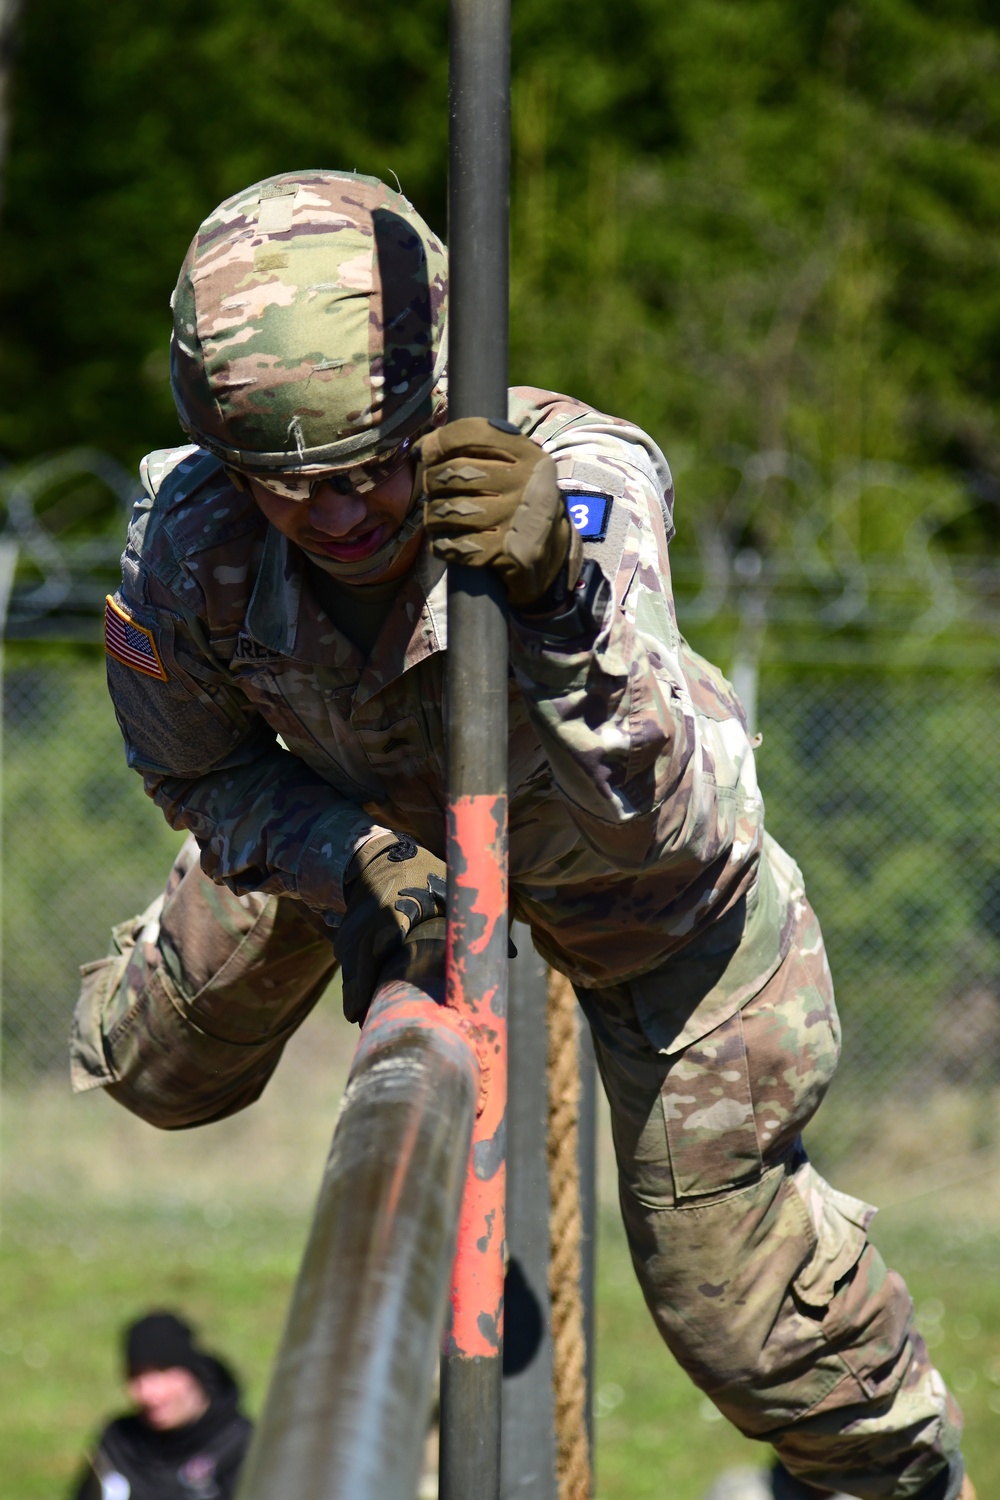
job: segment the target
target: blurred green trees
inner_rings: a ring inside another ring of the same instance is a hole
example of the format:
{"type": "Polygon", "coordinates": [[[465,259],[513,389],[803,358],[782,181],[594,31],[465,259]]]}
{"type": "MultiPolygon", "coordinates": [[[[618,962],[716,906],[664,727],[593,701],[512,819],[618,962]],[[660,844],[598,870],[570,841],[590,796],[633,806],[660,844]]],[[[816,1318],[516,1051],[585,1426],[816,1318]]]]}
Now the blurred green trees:
{"type": "MultiPolygon", "coordinates": [[[[1000,23],[987,0],[678,0],[666,7],[657,0],[514,0],[513,378],[569,391],[642,422],[660,439],[681,475],[685,515],[719,504],[732,487],[731,453],[782,448],[802,457],[828,485],[848,461],[901,462],[930,481],[973,470],[981,487],[1000,480],[1000,23]]],[[[340,165],[398,178],[416,205],[444,232],[447,61],[445,0],[416,0],[370,12],[341,0],[294,0],[277,10],[256,0],[165,0],[151,8],[126,0],[29,0],[24,17],[0,255],[0,453],[15,459],[85,441],[128,460],[177,436],[166,377],[167,298],[189,236],[219,198],[258,177],[295,166],[340,165]]],[[[861,551],[890,552],[925,497],[902,488],[888,505],[857,498],[838,517],[861,551]]],[[[777,489],[754,523],[755,544],[781,543],[802,499],[777,489]]],[[[996,507],[975,511],[964,547],[993,543],[996,507]]]]}

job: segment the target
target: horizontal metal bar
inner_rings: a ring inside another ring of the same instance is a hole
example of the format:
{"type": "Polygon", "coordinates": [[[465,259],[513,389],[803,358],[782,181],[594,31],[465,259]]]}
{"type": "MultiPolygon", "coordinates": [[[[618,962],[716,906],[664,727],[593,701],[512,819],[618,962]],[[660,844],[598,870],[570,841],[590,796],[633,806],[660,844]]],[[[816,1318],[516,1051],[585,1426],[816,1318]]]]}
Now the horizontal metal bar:
{"type": "Polygon", "coordinates": [[[479,1086],[477,1054],[451,1011],[411,984],[396,981],[381,987],[365,1025],[352,1068],[270,1388],[239,1491],[240,1500],[414,1500],[433,1391],[432,1376],[442,1327],[479,1086]]]}

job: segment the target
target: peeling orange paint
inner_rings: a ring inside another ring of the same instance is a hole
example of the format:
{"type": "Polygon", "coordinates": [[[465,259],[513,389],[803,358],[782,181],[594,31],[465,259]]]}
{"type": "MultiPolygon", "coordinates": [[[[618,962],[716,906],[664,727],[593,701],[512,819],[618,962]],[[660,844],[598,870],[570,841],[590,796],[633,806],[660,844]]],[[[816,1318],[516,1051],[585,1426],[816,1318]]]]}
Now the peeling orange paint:
{"type": "Polygon", "coordinates": [[[499,1357],[502,1348],[506,1178],[505,1135],[507,1068],[506,998],[498,982],[507,963],[507,798],[489,795],[457,798],[449,807],[449,862],[453,891],[449,906],[446,981],[447,1004],[476,1051],[480,1073],[478,1109],[459,1228],[445,1345],[446,1352],[465,1357],[499,1357]],[[476,973],[484,987],[476,992],[476,973]]]}

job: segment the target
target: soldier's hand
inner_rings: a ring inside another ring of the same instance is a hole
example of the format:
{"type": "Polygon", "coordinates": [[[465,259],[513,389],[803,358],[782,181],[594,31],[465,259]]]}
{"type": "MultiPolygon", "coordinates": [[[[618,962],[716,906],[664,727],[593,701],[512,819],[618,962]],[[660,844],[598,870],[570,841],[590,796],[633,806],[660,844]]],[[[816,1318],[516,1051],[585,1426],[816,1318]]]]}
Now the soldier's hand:
{"type": "Polygon", "coordinates": [[[364,843],[348,870],[346,911],[334,938],[334,951],[342,969],[344,1008],[348,1021],[362,1021],[384,969],[391,962],[392,977],[410,977],[415,964],[421,972],[439,956],[443,960],[446,867],[442,861],[407,836],[391,834],[364,843]]]}
{"type": "Polygon", "coordinates": [[[578,578],[583,554],[579,537],[569,518],[562,493],[557,486],[554,460],[536,443],[509,424],[481,418],[463,418],[430,433],[419,443],[417,483],[426,490],[425,523],[433,551],[447,562],[494,569],[502,579],[510,603],[517,608],[529,607],[544,596],[567,564],[566,586],[571,589],[578,578]]]}

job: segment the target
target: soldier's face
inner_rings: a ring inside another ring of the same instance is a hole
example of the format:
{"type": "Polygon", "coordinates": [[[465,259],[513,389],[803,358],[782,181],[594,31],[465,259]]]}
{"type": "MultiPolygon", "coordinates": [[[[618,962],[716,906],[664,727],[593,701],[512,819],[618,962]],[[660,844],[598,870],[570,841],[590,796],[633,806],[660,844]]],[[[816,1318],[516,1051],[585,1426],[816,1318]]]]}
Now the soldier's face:
{"type": "MultiPolygon", "coordinates": [[[[292,500],[273,492],[258,478],[248,478],[253,497],[269,522],[303,550],[345,562],[361,561],[378,551],[402,525],[410,509],[414,478],[414,464],[410,460],[369,490],[341,492],[332,481],[319,481],[308,500],[292,500]]],[[[421,542],[419,531],[410,544],[378,581],[383,581],[400,574],[412,564],[421,542]]]]}
{"type": "Polygon", "coordinates": [[[209,1399],[205,1389],[193,1373],[184,1368],[173,1367],[164,1369],[150,1368],[136,1372],[127,1381],[127,1391],[142,1421],[156,1431],[167,1431],[190,1424],[198,1419],[208,1407],[209,1399]]]}

